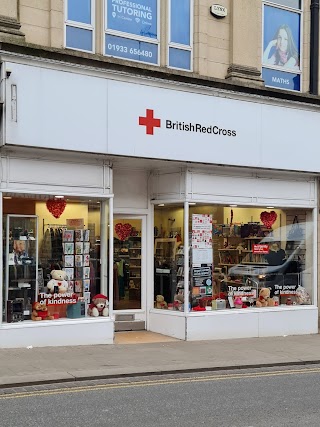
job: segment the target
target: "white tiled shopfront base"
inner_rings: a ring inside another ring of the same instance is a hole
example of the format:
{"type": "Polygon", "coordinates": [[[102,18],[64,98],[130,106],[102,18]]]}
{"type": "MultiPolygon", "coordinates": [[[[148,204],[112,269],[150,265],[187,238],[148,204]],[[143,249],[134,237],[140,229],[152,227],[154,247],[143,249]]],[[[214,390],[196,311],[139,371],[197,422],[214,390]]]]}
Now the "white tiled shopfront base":
{"type": "Polygon", "coordinates": [[[183,313],[177,313],[164,310],[152,310],[150,314],[149,330],[154,332],[189,341],[265,337],[292,335],[301,335],[314,334],[318,333],[318,308],[314,306],[283,306],[271,308],[261,308],[224,310],[218,311],[196,312],[189,313],[185,318],[183,313]]]}
{"type": "Polygon", "coordinates": [[[63,319],[48,321],[26,321],[19,323],[2,324],[0,328],[0,348],[25,348],[30,346],[35,347],[60,346],[72,346],[102,344],[113,344],[114,332],[114,322],[109,318],[88,318],[83,319],[63,320],[63,319]]]}

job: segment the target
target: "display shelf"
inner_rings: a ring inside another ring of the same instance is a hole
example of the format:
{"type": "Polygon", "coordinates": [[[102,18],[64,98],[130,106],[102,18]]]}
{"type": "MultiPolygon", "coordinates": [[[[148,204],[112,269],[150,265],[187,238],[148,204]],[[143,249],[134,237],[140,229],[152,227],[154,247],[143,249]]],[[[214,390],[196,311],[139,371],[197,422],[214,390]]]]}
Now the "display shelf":
{"type": "Polygon", "coordinates": [[[4,231],[5,252],[4,267],[5,278],[4,295],[4,320],[8,322],[15,322],[30,319],[32,303],[36,301],[39,292],[38,275],[38,217],[35,215],[10,215],[5,216],[5,221],[6,225],[4,231]]]}

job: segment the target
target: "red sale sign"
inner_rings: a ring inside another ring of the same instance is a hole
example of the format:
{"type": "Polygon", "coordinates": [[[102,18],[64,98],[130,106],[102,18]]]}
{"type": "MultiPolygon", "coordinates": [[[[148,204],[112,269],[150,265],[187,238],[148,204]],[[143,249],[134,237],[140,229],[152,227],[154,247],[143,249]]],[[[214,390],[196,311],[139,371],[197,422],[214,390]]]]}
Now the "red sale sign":
{"type": "Polygon", "coordinates": [[[268,254],[269,252],[269,245],[267,244],[255,244],[254,243],[252,252],[255,254],[268,254]]]}

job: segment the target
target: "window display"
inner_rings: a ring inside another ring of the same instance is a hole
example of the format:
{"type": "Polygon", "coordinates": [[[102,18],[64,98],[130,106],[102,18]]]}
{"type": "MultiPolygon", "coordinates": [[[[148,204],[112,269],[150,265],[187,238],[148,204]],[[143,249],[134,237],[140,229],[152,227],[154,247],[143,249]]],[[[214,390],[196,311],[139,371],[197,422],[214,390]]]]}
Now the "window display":
{"type": "MultiPolygon", "coordinates": [[[[107,253],[101,263],[100,240],[102,234],[105,242],[107,239],[105,222],[108,220],[101,215],[99,201],[88,201],[71,198],[64,200],[63,207],[60,199],[44,197],[23,197],[17,198],[7,197],[3,199],[3,240],[4,268],[3,321],[8,323],[31,320],[54,320],[64,318],[82,318],[88,315],[91,297],[107,291],[107,283],[101,284],[101,268],[105,269],[108,258],[107,253]],[[25,210],[28,214],[19,214],[25,210]]],[[[105,296],[105,303],[109,298],[105,296]]]]}
{"type": "MultiPolygon", "coordinates": [[[[190,296],[189,302],[191,311],[201,311],[231,309],[254,309],[258,307],[270,307],[303,305],[312,304],[313,264],[313,233],[312,210],[273,209],[246,207],[226,207],[214,205],[198,205],[189,207],[189,286],[190,296]]],[[[183,208],[165,207],[155,209],[155,304],[156,308],[184,311],[184,268],[185,244],[182,239],[181,230],[183,226],[183,208]],[[159,245],[171,242],[171,249],[166,251],[159,245]],[[172,218],[175,218],[174,226],[177,231],[173,232],[170,227],[172,218]],[[165,304],[159,304],[158,295],[164,297],[165,304]],[[175,256],[171,255],[174,247],[175,256]],[[163,251],[167,256],[160,256],[163,251]],[[167,223],[169,228],[163,227],[167,223]]]]}

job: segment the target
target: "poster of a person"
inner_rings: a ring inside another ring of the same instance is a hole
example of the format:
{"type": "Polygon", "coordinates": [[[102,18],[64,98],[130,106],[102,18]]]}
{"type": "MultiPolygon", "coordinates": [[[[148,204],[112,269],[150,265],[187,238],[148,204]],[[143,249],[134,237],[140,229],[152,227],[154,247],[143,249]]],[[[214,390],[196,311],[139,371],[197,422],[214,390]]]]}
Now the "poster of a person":
{"type": "Polygon", "coordinates": [[[299,70],[300,68],[300,14],[272,7],[266,6],[264,12],[264,41],[263,64],[265,65],[280,66],[286,69],[299,70]]]}

